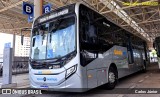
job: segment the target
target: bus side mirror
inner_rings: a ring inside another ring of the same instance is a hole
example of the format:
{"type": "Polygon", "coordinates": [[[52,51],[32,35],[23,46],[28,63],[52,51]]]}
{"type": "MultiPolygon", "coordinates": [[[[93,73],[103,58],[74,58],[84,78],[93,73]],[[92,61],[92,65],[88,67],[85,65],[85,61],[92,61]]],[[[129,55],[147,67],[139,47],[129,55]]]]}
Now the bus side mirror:
{"type": "Polygon", "coordinates": [[[23,45],[24,37],[24,35],[21,35],[21,45],[23,45]]]}
{"type": "Polygon", "coordinates": [[[27,31],[31,31],[31,28],[25,28],[21,29],[21,45],[23,45],[24,39],[24,37],[23,32],[27,31]]]}
{"type": "Polygon", "coordinates": [[[35,46],[35,42],[36,38],[33,38],[33,41],[32,46],[34,47],[35,46]]]}
{"type": "Polygon", "coordinates": [[[22,31],[24,30],[21,30],[21,45],[23,45],[24,35],[22,35],[22,31]]]}

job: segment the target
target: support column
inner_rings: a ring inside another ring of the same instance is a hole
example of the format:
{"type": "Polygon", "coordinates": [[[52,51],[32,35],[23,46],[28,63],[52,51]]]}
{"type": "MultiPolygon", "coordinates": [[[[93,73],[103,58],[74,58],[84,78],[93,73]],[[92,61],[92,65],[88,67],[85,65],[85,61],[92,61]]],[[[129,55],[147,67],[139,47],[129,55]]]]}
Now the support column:
{"type": "Polygon", "coordinates": [[[2,77],[3,81],[2,86],[0,87],[5,87],[7,85],[12,84],[12,56],[11,58],[12,54],[12,48],[6,48],[5,46],[3,53],[3,77],[2,75],[3,79],[2,77]]]}
{"type": "Polygon", "coordinates": [[[3,59],[3,77],[2,75],[3,79],[2,77],[3,80],[3,84],[2,82],[1,88],[12,88],[17,86],[17,83],[13,83],[12,80],[12,68],[14,64],[14,59],[15,45],[15,32],[14,30],[13,37],[13,42],[12,40],[13,44],[12,48],[8,48],[6,47],[4,48],[3,59]]]}
{"type": "Polygon", "coordinates": [[[34,20],[41,15],[42,15],[43,9],[43,0],[34,0],[34,20]]]}
{"type": "Polygon", "coordinates": [[[12,44],[13,42],[12,51],[13,49],[12,54],[12,66],[14,66],[14,62],[15,52],[15,45],[16,39],[15,30],[13,34],[13,39],[12,44]]]}

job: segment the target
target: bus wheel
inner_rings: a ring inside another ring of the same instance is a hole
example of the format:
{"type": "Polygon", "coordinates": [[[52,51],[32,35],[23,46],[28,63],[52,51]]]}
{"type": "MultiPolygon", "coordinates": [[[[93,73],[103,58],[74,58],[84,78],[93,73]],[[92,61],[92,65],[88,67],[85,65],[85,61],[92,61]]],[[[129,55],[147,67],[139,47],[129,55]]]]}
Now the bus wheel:
{"type": "Polygon", "coordinates": [[[108,83],[106,84],[106,88],[109,89],[114,89],[117,83],[118,73],[117,75],[117,70],[111,66],[109,69],[108,74],[108,83]]]}

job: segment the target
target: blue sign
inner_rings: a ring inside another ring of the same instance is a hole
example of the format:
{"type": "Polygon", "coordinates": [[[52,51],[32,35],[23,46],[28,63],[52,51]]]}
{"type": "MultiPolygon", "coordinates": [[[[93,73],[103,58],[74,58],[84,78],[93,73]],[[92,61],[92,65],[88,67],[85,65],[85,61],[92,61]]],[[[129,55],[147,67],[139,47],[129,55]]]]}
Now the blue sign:
{"type": "Polygon", "coordinates": [[[51,4],[47,4],[43,6],[43,13],[47,13],[51,11],[52,4],[51,6],[51,4]]]}
{"type": "Polygon", "coordinates": [[[34,5],[30,4],[26,2],[23,2],[23,14],[28,15],[30,15],[34,13],[34,5]]]}
{"type": "Polygon", "coordinates": [[[7,43],[5,43],[4,48],[11,48],[11,42],[7,43]]]}
{"type": "Polygon", "coordinates": [[[28,16],[28,22],[33,22],[34,16],[33,14],[29,15],[28,16]]]}

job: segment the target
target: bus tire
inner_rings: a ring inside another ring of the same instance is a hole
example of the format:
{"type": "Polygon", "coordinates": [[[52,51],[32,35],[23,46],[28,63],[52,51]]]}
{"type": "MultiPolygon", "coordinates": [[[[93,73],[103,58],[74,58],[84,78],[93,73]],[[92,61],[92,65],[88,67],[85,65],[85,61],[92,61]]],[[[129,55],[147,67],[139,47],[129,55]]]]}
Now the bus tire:
{"type": "Polygon", "coordinates": [[[144,63],[142,71],[144,74],[147,70],[146,65],[146,61],[144,59],[144,63]]]}
{"type": "Polygon", "coordinates": [[[117,84],[118,76],[117,69],[115,69],[112,65],[109,69],[108,74],[108,83],[106,84],[106,88],[110,90],[115,88],[116,84],[117,84]]]}

